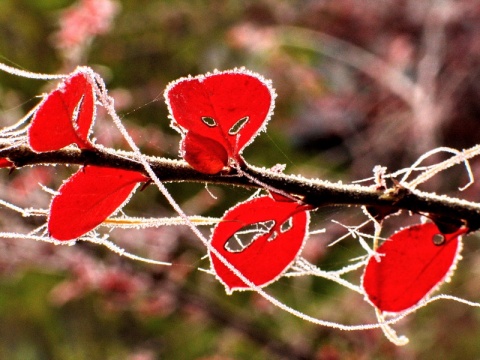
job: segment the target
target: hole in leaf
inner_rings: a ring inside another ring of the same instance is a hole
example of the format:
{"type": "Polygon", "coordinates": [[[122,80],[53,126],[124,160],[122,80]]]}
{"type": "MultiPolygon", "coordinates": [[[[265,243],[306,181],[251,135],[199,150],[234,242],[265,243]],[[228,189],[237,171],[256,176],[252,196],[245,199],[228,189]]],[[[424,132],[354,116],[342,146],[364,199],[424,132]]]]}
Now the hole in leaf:
{"type": "Polygon", "coordinates": [[[214,118],[210,117],[204,117],[206,116],[202,117],[201,118],[202,122],[206,124],[206,125],[210,127],[214,127],[218,125],[214,118]]]}
{"type": "Polygon", "coordinates": [[[272,232],[267,240],[268,241],[272,241],[278,236],[278,232],[276,231],[272,231],[272,232]]]}
{"type": "MultiPolygon", "coordinates": [[[[241,252],[253,243],[254,240],[263,235],[269,233],[275,224],[273,220],[268,221],[255,223],[247,225],[241,228],[234,234],[229,238],[225,244],[225,249],[230,252],[241,252]]],[[[272,236],[276,233],[273,231],[272,236]]]]}
{"type": "Polygon", "coordinates": [[[288,231],[292,228],[292,218],[290,217],[285,222],[284,221],[280,227],[280,231],[283,233],[287,232],[288,231]]]}
{"type": "Polygon", "coordinates": [[[81,110],[84,100],[84,95],[82,95],[82,96],[75,107],[72,114],[72,121],[75,129],[76,131],[78,126],[77,124],[77,120],[81,110]]]}
{"type": "Polygon", "coordinates": [[[434,245],[439,246],[444,244],[445,242],[445,236],[442,234],[435,234],[432,238],[434,245]]]}
{"type": "Polygon", "coordinates": [[[229,129],[228,134],[231,135],[236,135],[245,125],[249,120],[249,117],[247,116],[240,119],[229,129]]]}

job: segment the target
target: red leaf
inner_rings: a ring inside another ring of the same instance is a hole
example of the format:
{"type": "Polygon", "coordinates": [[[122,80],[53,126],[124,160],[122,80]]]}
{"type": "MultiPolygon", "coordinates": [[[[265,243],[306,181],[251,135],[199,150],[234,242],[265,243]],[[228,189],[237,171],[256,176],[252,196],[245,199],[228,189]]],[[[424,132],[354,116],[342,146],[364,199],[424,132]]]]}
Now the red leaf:
{"type": "Polygon", "coordinates": [[[468,231],[464,227],[452,234],[441,234],[437,227],[434,223],[426,223],[406,228],[394,234],[378,248],[377,252],[380,256],[380,262],[373,255],[369,260],[363,276],[363,287],[370,301],[379,309],[386,312],[399,312],[407,309],[415,305],[421,300],[426,297],[449,276],[454,267],[461,248],[460,236],[468,231]]]}
{"type": "Polygon", "coordinates": [[[0,158],[0,168],[9,168],[14,167],[14,163],[12,162],[6,158],[0,158]]]}
{"type": "Polygon", "coordinates": [[[75,144],[82,149],[88,149],[93,147],[88,139],[88,137],[93,122],[95,110],[95,98],[91,79],[88,74],[79,70],[71,75],[70,77],[60,84],[58,88],[50,93],[41,103],[34,116],[28,132],[28,136],[30,147],[36,152],[53,151],[60,149],[68,145],[75,144]]]}
{"type": "MultiPolygon", "coordinates": [[[[223,148],[228,158],[239,160],[241,152],[265,126],[273,111],[275,94],[268,81],[259,75],[242,69],[237,69],[195,77],[182,78],[170,84],[165,91],[165,96],[172,119],[172,126],[180,132],[184,137],[190,134],[196,134],[187,141],[197,149],[202,146],[200,139],[197,146],[193,145],[194,139],[208,138],[217,143],[223,148]]],[[[201,157],[188,155],[189,148],[185,148],[184,158],[195,169],[202,172],[206,169],[214,169],[209,165],[203,165],[201,157]],[[190,162],[193,156],[194,161],[190,162]]],[[[218,152],[218,158],[224,159],[224,152],[218,152]]],[[[224,166],[228,164],[228,160],[223,162],[224,166]]]]}
{"type": "MultiPolygon", "coordinates": [[[[265,286],[277,279],[293,262],[301,250],[306,238],[308,219],[307,206],[292,202],[278,202],[268,196],[263,196],[241,203],[227,211],[222,220],[215,228],[212,235],[211,245],[248,279],[258,286],[265,286]],[[239,242],[242,236],[248,238],[246,242],[239,242]]],[[[250,288],[220,261],[211,251],[209,254],[213,268],[217,276],[226,287],[228,292],[250,288]]]]}
{"type": "Polygon", "coordinates": [[[228,163],[228,155],[223,146],[215,140],[190,132],[182,139],[182,150],[184,154],[184,159],[194,168],[198,171],[209,174],[215,174],[221,171],[228,163]]]}
{"type": "Polygon", "coordinates": [[[60,187],[59,192],[52,200],[48,222],[48,230],[51,236],[58,240],[72,240],[95,228],[125,203],[137,184],[149,180],[146,176],[138,172],[104,167],[86,166],[78,171],[72,176],[60,187]]]}

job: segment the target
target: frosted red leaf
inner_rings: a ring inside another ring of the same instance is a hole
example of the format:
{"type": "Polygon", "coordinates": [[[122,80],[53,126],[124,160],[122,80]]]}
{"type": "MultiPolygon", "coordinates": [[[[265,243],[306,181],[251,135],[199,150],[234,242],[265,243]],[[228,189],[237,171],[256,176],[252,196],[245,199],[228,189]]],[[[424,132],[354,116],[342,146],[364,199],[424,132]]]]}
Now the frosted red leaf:
{"type": "Polygon", "coordinates": [[[120,169],[92,166],[87,166],[80,169],[61,186],[51,203],[48,224],[48,230],[51,236],[58,240],[73,240],[92,230],[102,223],[103,221],[126,203],[137,184],[149,180],[146,176],[138,172],[120,169]]]}
{"type": "MultiPolygon", "coordinates": [[[[276,280],[293,262],[300,252],[306,239],[309,218],[307,206],[291,201],[276,202],[271,196],[261,196],[239,204],[227,211],[221,221],[215,228],[212,235],[211,244],[220,254],[249,280],[257,286],[265,286],[276,280]]],[[[235,290],[246,290],[250,288],[210,251],[210,256],[212,267],[220,281],[225,285],[227,292],[231,292],[235,290]]]]}
{"type": "Polygon", "coordinates": [[[265,126],[273,112],[275,93],[269,81],[257,74],[241,68],[194,77],[182,78],[170,84],[165,91],[165,97],[172,119],[172,126],[182,134],[182,155],[191,166],[200,172],[213,173],[219,172],[222,168],[229,165],[229,160],[239,161],[241,152],[265,126]],[[190,149],[197,149],[209,147],[209,154],[205,155],[200,152],[191,152],[190,149]],[[204,143],[208,139],[208,146],[204,143]]]}
{"type": "Polygon", "coordinates": [[[215,140],[193,133],[189,132],[184,138],[181,145],[182,150],[184,154],[184,158],[193,168],[202,173],[213,174],[220,172],[228,161],[228,155],[223,146],[215,140]]]}
{"type": "Polygon", "coordinates": [[[405,228],[394,234],[377,249],[380,262],[375,255],[369,259],[363,277],[363,287],[370,302],[383,312],[400,312],[416,305],[434,290],[450,275],[454,268],[461,248],[461,235],[467,232],[467,228],[461,228],[452,234],[442,234],[434,223],[426,223],[405,228]]]}
{"type": "Polygon", "coordinates": [[[68,145],[75,144],[82,149],[88,149],[93,147],[88,139],[89,132],[93,124],[95,113],[95,97],[91,78],[88,73],[80,69],[75,72],[68,78],[61,83],[58,88],[47,95],[36,111],[28,131],[28,139],[30,146],[34,151],[41,152],[58,150],[68,145]]]}
{"type": "Polygon", "coordinates": [[[0,158],[0,168],[9,168],[14,167],[14,163],[9,160],[10,159],[4,158],[0,158]]]}

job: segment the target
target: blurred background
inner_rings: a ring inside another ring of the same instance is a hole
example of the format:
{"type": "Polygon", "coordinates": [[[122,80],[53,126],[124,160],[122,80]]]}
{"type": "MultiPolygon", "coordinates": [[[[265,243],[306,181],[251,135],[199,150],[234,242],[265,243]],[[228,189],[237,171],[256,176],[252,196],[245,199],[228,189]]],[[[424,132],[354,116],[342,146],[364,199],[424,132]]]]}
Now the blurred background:
{"type": "MultiPolygon", "coordinates": [[[[390,172],[409,166],[423,153],[440,145],[462,149],[476,145],[480,136],[480,5],[478,0],[299,0],[205,1],[176,0],[0,0],[0,62],[38,73],[69,73],[78,65],[88,65],[103,76],[125,125],[145,154],[178,159],[179,134],[170,128],[162,93],[166,85],[179,77],[244,66],[271,79],[278,94],[274,115],[267,128],[243,153],[247,161],[258,166],[286,165],[285,172],[323,179],[348,182],[371,177],[375,165],[386,166],[390,172]]],[[[228,295],[214,277],[198,270],[209,266],[203,245],[183,226],[138,230],[112,230],[109,238],[132,253],[174,264],[170,267],[152,266],[122,258],[102,247],[80,242],[72,247],[45,244],[23,239],[0,240],[0,359],[123,359],[136,360],[173,359],[471,359],[480,357],[480,311],[454,302],[438,301],[408,317],[394,328],[410,338],[410,344],[400,348],[391,344],[379,330],[345,332],[312,325],[275,308],[253,292],[228,295]]],[[[349,324],[376,322],[373,309],[358,295],[322,279],[305,277],[282,280],[267,288],[269,292],[296,309],[322,319],[349,324]]],[[[326,228],[328,232],[310,237],[302,255],[325,270],[341,268],[365,252],[351,237],[330,248],[326,246],[346,231],[332,220],[355,226],[366,219],[358,209],[321,209],[312,215],[311,230],[326,228]]],[[[51,197],[38,184],[55,189],[76,169],[57,166],[25,168],[8,175],[8,168],[1,171],[0,198],[23,208],[48,208],[51,197]]],[[[253,194],[244,189],[182,183],[166,185],[188,215],[221,216],[227,208],[253,194]]],[[[14,123],[39,102],[38,95],[50,91],[57,83],[26,79],[0,73],[0,123],[4,126],[14,123]]],[[[480,249],[476,235],[466,237],[463,256],[452,282],[443,286],[441,291],[475,301],[480,300],[480,249]]],[[[480,202],[478,181],[461,193],[458,189],[469,181],[464,169],[459,166],[440,174],[420,188],[480,202]]],[[[131,216],[160,217],[174,216],[168,204],[152,186],[134,197],[124,211],[131,216]]],[[[99,108],[94,133],[98,143],[121,149],[129,149],[105,114],[99,108]]],[[[43,223],[43,219],[27,218],[2,207],[0,213],[1,230],[27,233],[43,223]]],[[[386,222],[383,234],[387,236],[400,226],[419,221],[405,213],[386,222]]],[[[473,174],[480,176],[479,164],[472,160],[473,174]]],[[[360,271],[351,275],[352,282],[359,283],[360,271]]],[[[428,160],[438,161],[446,157],[440,154],[428,160]]]]}

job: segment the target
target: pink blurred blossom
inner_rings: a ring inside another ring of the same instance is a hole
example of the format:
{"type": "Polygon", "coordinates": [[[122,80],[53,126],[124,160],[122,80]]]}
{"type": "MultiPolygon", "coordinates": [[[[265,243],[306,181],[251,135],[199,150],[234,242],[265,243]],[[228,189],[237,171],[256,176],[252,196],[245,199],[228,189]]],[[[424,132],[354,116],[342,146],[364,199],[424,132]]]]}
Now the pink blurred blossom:
{"type": "Polygon", "coordinates": [[[88,45],[95,36],[107,33],[110,30],[112,21],[119,9],[119,4],[112,0],[79,0],[76,4],[63,11],[60,17],[60,29],[55,35],[55,45],[64,52],[67,57],[78,56],[88,45]]]}

